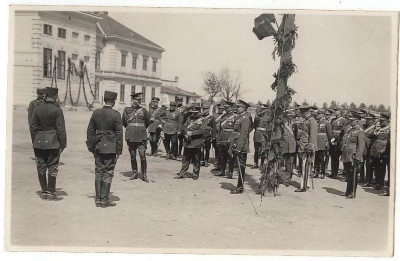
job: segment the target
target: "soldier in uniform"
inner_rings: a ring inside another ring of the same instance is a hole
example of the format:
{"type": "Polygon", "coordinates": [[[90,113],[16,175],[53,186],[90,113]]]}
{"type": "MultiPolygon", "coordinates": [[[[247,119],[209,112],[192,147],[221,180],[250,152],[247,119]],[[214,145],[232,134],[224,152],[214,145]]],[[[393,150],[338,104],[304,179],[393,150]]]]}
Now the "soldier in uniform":
{"type": "Polygon", "coordinates": [[[150,118],[148,112],[145,108],[140,105],[143,95],[142,93],[136,93],[131,95],[132,99],[132,106],[124,109],[122,116],[122,121],[123,125],[126,129],[125,135],[125,139],[127,143],[131,159],[131,167],[133,172],[130,179],[133,180],[138,178],[138,169],[136,157],[138,150],[141,161],[141,172],[142,176],[141,179],[146,182],[149,182],[147,176],[147,169],[146,154],[145,154],[147,146],[147,134],[146,130],[150,123],[150,118]]]}
{"type": "MultiPolygon", "coordinates": [[[[373,170],[375,171],[376,181],[376,185],[375,189],[380,190],[383,186],[386,172],[386,168],[390,161],[390,126],[389,122],[390,118],[390,113],[381,113],[379,120],[379,126],[375,127],[374,131],[370,135],[369,133],[369,138],[373,140],[370,150],[370,157],[372,162],[373,170]]],[[[385,194],[388,194],[389,190],[387,190],[385,194]]]]}
{"type": "Polygon", "coordinates": [[[182,163],[182,167],[175,179],[181,179],[186,178],[187,172],[189,168],[190,163],[193,162],[193,180],[198,180],[200,171],[201,150],[204,142],[205,124],[203,120],[200,115],[201,106],[193,106],[190,111],[190,116],[181,128],[179,132],[183,134],[184,138],[184,153],[182,163]]]}
{"type": "Polygon", "coordinates": [[[225,110],[225,112],[221,118],[219,135],[218,136],[218,143],[220,155],[220,172],[215,176],[225,176],[226,167],[228,163],[228,170],[227,177],[231,179],[233,176],[233,172],[234,164],[232,156],[229,153],[230,140],[230,136],[233,132],[234,125],[235,121],[235,115],[233,111],[233,102],[225,101],[223,106],[225,110]]]}
{"type": "Polygon", "coordinates": [[[298,126],[299,130],[299,146],[298,155],[301,160],[301,182],[300,187],[294,192],[305,192],[307,189],[307,184],[309,176],[310,169],[306,166],[307,160],[306,162],[307,156],[312,162],[315,157],[315,152],[317,147],[318,125],[317,121],[315,120],[310,111],[310,105],[306,104],[299,107],[301,117],[304,118],[304,122],[298,126]]]}
{"type": "Polygon", "coordinates": [[[149,140],[151,148],[151,156],[157,156],[158,145],[160,138],[161,131],[162,125],[162,118],[164,113],[165,115],[165,111],[162,108],[158,106],[160,99],[157,97],[153,97],[150,106],[149,105],[150,124],[148,127],[149,136],[149,140]]]}
{"type": "Polygon", "coordinates": [[[215,152],[215,161],[214,168],[211,170],[214,171],[220,171],[220,160],[221,156],[219,151],[218,140],[220,130],[220,126],[221,120],[223,116],[222,116],[224,113],[224,108],[221,103],[217,103],[216,106],[216,111],[214,115],[215,121],[215,128],[216,126],[215,132],[215,136],[212,140],[212,145],[215,152]]]}
{"type": "Polygon", "coordinates": [[[367,116],[367,126],[364,131],[366,139],[365,152],[364,158],[365,166],[365,183],[362,187],[372,187],[372,182],[374,170],[373,163],[372,159],[370,155],[372,144],[377,140],[375,139],[370,139],[370,137],[374,137],[372,135],[375,130],[379,125],[380,124],[373,121],[374,119],[371,115],[369,119],[367,116]]]}
{"type": "Polygon", "coordinates": [[[282,154],[284,162],[285,169],[289,174],[291,180],[293,173],[293,160],[295,156],[296,152],[296,140],[292,129],[290,125],[289,124],[289,117],[285,117],[284,119],[283,132],[283,141],[282,154]]]}
{"type": "Polygon", "coordinates": [[[204,135],[204,145],[201,160],[201,165],[207,167],[208,167],[211,145],[212,145],[212,141],[215,140],[216,136],[216,123],[215,118],[214,116],[209,114],[209,106],[205,104],[203,104],[201,117],[203,122],[206,127],[204,135]]]}
{"type": "Polygon", "coordinates": [[[335,113],[335,117],[332,121],[332,138],[330,141],[330,145],[331,167],[331,174],[327,177],[334,178],[337,176],[339,168],[339,160],[341,153],[341,143],[344,133],[344,129],[347,124],[347,122],[344,117],[342,117],[340,110],[336,110],[335,113]]]}
{"type": "Polygon", "coordinates": [[[167,154],[167,159],[172,159],[176,160],[176,159],[178,152],[178,140],[177,135],[182,133],[178,133],[178,127],[181,123],[181,115],[176,109],[176,102],[171,101],[173,102],[170,102],[170,106],[169,110],[164,113],[166,114],[163,114],[163,118],[165,123],[162,131],[164,138],[163,140],[165,149],[167,154]]]}
{"type": "Polygon", "coordinates": [[[28,123],[30,127],[32,123],[32,118],[33,112],[36,106],[44,102],[44,98],[45,94],[44,95],[45,88],[37,88],[37,98],[31,101],[28,108],[28,123]]]}
{"type": "Polygon", "coordinates": [[[244,192],[243,185],[245,177],[245,169],[246,165],[247,153],[249,153],[249,134],[252,128],[252,122],[250,114],[247,112],[247,108],[251,106],[242,100],[238,100],[236,104],[237,106],[237,115],[235,121],[234,127],[234,131],[230,138],[230,153],[233,155],[234,161],[237,161],[239,173],[238,181],[236,189],[233,190],[229,193],[234,194],[239,194],[244,192]]]}
{"type": "Polygon", "coordinates": [[[38,177],[41,188],[41,198],[53,200],[57,199],[56,190],[56,179],[58,172],[58,166],[61,153],[67,147],[67,140],[63,110],[55,105],[58,95],[58,89],[56,88],[47,87],[45,90],[45,101],[41,105],[36,107],[32,115],[32,121],[30,128],[33,145],[37,166],[38,177]],[[48,175],[46,180],[46,171],[48,175]]]}
{"type": "MultiPolygon", "coordinates": [[[[185,123],[189,115],[186,107],[184,106],[183,105],[183,98],[181,97],[177,97],[177,102],[176,107],[177,105],[177,110],[180,114],[180,123],[178,124],[182,125],[185,123]]],[[[178,136],[178,156],[181,157],[182,157],[183,142],[184,137],[182,133],[178,133],[177,138],[178,136]]]]}
{"type": "Polygon", "coordinates": [[[254,166],[252,166],[252,169],[256,169],[260,168],[261,165],[263,165],[265,159],[265,155],[262,152],[263,147],[263,143],[266,142],[266,134],[267,130],[265,124],[267,124],[268,117],[267,113],[268,105],[264,104],[259,108],[257,109],[255,118],[254,119],[254,133],[253,137],[254,147],[254,166]],[[259,158],[261,158],[261,164],[259,167],[258,163],[259,158]]]}
{"type": "Polygon", "coordinates": [[[109,204],[109,194],[117,159],[122,152],[123,146],[123,130],[121,116],[119,112],[113,109],[117,97],[117,93],[109,91],[104,91],[104,101],[105,105],[100,109],[94,111],[89,122],[87,130],[87,142],[88,150],[93,153],[95,160],[95,203],[97,207],[107,207],[109,204]]]}
{"type": "Polygon", "coordinates": [[[357,185],[357,175],[354,175],[354,171],[359,172],[359,165],[363,160],[363,155],[365,144],[365,135],[362,129],[360,128],[358,120],[362,117],[355,112],[353,112],[353,115],[348,117],[351,127],[349,131],[347,131],[343,139],[342,146],[342,153],[341,158],[343,162],[344,167],[344,171],[347,176],[347,183],[346,192],[342,194],[348,198],[354,198],[357,185]]]}
{"type": "Polygon", "coordinates": [[[317,119],[318,127],[317,144],[317,148],[315,158],[315,174],[313,178],[321,177],[319,178],[325,178],[325,170],[326,170],[325,166],[326,152],[329,148],[329,141],[332,137],[332,131],[330,122],[328,122],[325,118],[325,111],[322,109],[318,111],[317,119]]]}
{"type": "Polygon", "coordinates": [[[292,126],[293,131],[296,141],[296,153],[294,161],[294,165],[296,166],[298,172],[301,172],[301,168],[302,164],[301,158],[299,158],[299,139],[301,134],[301,130],[299,127],[303,125],[304,120],[299,113],[298,106],[296,110],[296,115],[295,120],[292,126]],[[297,164],[298,161],[298,166],[297,164]]]}

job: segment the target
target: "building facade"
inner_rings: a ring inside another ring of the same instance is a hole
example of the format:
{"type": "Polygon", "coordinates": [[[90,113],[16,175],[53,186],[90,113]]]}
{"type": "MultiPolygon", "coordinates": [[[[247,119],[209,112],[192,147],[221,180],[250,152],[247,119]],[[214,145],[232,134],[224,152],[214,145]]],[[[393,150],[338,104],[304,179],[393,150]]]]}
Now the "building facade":
{"type": "MultiPolygon", "coordinates": [[[[95,53],[97,23],[101,18],[93,14],[82,12],[76,12],[20,11],[15,11],[14,58],[13,92],[15,105],[27,105],[36,95],[36,89],[51,86],[58,86],[60,99],[63,100],[66,93],[68,70],[68,58],[79,70],[79,64],[82,60],[86,66],[91,84],[94,85],[95,79],[95,53]]],[[[77,101],[76,105],[85,105],[84,95],[79,93],[79,77],[75,75],[71,77],[72,100],[77,101]],[[78,101],[78,94],[80,97],[78,101]]],[[[86,88],[87,98],[92,100],[89,89],[86,88]]],[[[67,98],[66,105],[71,101],[67,98]]],[[[86,87],[89,85],[87,81],[86,87]]]]}
{"type": "Polygon", "coordinates": [[[162,81],[161,90],[160,104],[163,105],[169,106],[170,102],[172,101],[176,101],[178,97],[182,97],[183,99],[183,105],[187,105],[193,103],[201,103],[201,96],[193,92],[189,92],[182,89],[178,87],[178,77],[174,77],[176,78],[173,80],[166,80],[164,79],[160,81],[162,81]]]}

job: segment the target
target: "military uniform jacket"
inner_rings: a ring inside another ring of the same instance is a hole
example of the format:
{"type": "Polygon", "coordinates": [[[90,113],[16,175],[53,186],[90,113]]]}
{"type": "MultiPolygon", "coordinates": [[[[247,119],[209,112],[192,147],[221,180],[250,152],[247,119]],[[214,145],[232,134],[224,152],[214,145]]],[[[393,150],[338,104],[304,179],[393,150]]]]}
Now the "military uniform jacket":
{"type": "Polygon", "coordinates": [[[389,158],[390,150],[390,146],[388,146],[388,145],[390,138],[390,125],[387,126],[383,128],[375,128],[373,132],[369,135],[369,138],[372,139],[372,142],[370,150],[370,157],[377,158],[389,158]]]}
{"type": "Polygon", "coordinates": [[[269,118],[269,117],[266,111],[261,117],[257,116],[255,117],[253,125],[254,126],[254,130],[253,141],[256,142],[263,142],[267,141],[268,122],[269,118]]]}
{"type": "Polygon", "coordinates": [[[343,135],[344,129],[347,124],[347,122],[345,118],[341,117],[338,118],[333,120],[332,123],[332,130],[333,138],[340,139],[343,135]]]}
{"type": "Polygon", "coordinates": [[[296,151],[296,140],[293,132],[289,125],[287,125],[285,124],[283,128],[283,139],[282,154],[291,153],[295,153],[296,151]]]}
{"type": "Polygon", "coordinates": [[[363,155],[365,144],[365,135],[363,131],[360,126],[357,126],[353,127],[347,132],[343,138],[342,149],[342,161],[345,162],[353,162],[353,155],[355,155],[355,160],[356,158],[359,162],[363,161],[363,155]]]}
{"type": "Polygon", "coordinates": [[[190,113],[185,106],[181,106],[177,107],[177,111],[180,115],[179,114],[179,119],[178,124],[181,126],[177,128],[180,129],[181,129],[183,125],[184,124],[185,124],[190,114],[190,113]]]}
{"type": "Polygon", "coordinates": [[[92,147],[94,145],[97,152],[104,154],[121,154],[123,147],[123,129],[122,125],[121,114],[110,106],[104,106],[103,108],[95,110],[92,115],[88,125],[87,132],[87,139],[90,144],[93,141],[92,147]]]}
{"type": "Polygon", "coordinates": [[[33,112],[36,106],[41,105],[39,104],[44,103],[44,100],[40,99],[34,99],[36,100],[32,100],[29,105],[28,110],[28,121],[29,127],[32,123],[32,118],[33,112]]]}
{"type": "Polygon", "coordinates": [[[206,126],[202,118],[200,117],[197,118],[189,117],[182,127],[182,134],[185,136],[184,143],[185,148],[202,148],[202,147],[204,143],[204,134],[206,130],[206,126]]]}
{"type": "Polygon", "coordinates": [[[376,126],[373,124],[369,126],[364,130],[365,136],[365,143],[364,156],[369,156],[370,154],[370,150],[372,143],[376,140],[370,138],[374,131],[376,126]]]}
{"type": "Polygon", "coordinates": [[[251,129],[252,121],[247,112],[243,112],[242,114],[236,116],[235,122],[234,125],[234,131],[230,137],[230,149],[238,151],[242,153],[246,153],[250,152],[249,149],[249,134],[251,129]]]}
{"type": "Polygon", "coordinates": [[[222,113],[215,113],[214,115],[216,127],[215,132],[215,137],[217,142],[219,141],[219,137],[221,128],[221,124],[222,120],[224,114],[222,113]]]}
{"type": "Polygon", "coordinates": [[[299,152],[305,152],[305,147],[307,146],[311,149],[315,151],[317,147],[318,125],[317,121],[311,116],[313,115],[309,115],[309,116],[305,118],[304,122],[298,126],[299,128],[298,132],[299,136],[299,152]]]}
{"type": "Polygon", "coordinates": [[[206,141],[210,141],[215,138],[216,138],[216,121],[214,116],[212,115],[208,115],[204,117],[202,117],[202,120],[205,126],[204,135],[205,142],[206,141]]]}
{"type": "Polygon", "coordinates": [[[67,144],[67,138],[66,134],[64,117],[62,109],[58,107],[52,102],[44,102],[39,106],[37,106],[33,112],[32,119],[32,123],[30,127],[31,135],[33,144],[33,148],[46,150],[51,149],[62,149],[66,148],[67,144]]]}
{"type": "Polygon", "coordinates": [[[122,117],[122,121],[123,125],[126,129],[125,136],[125,140],[128,142],[142,142],[147,140],[147,132],[146,130],[150,123],[150,118],[148,112],[145,108],[141,107],[136,108],[132,107],[126,107],[123,112],[122,117]]]}
{"type": "Polygon", "coordinates": [[[154,108],[150,107],[149,110],[150,120],[150,124],[148,127],[148,132],[152,133],[156,133],[158,128],[162,128],[162,117],[165,115],[165,111],[161,108],[160,107],[154,108]]]}
{"type": "Polygon", "coordinates": [[[163,118],[164,122],[163,131],[165,134],[173,135],[171,134],[177,134],[178,130],[178,127],[180,127],[181,115],[178,111],[172,111],[168,110],[170,111],[166,111],[163,118]]]}
{"type": "Polygon", "coordinates": [[[220,129],[219,138],[218,143],[225,144],[229,144],[230,140],[230,137],[234,130],[235,118],[235,114],[232,112],[222,115],[224,116],[221,118],[220,129]]]}
{"type": "Polygon", "coordinates": [[[331,140],[332,136],[332,128],[330,122],[329,122],[325,119],[323,118],[319,120],[318,125],[317,147],[317,149],[318,151],[323,150],[327,150],[329,147],[329,141],[331,140]]]}

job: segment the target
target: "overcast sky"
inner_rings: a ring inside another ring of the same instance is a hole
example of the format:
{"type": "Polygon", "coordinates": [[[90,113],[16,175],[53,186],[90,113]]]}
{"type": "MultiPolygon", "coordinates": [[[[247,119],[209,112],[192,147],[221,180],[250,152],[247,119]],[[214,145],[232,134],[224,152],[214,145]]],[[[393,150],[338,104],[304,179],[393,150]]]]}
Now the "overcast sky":
{"type": "MultiPolygon", "coordinates": [[[[260,42],[252,32],[255,17],[263,12],[259,11],[229,13],[222,11],[170,12],[153,10],[145,12],[111,13],[109,15],[138,33],[166,49],[162,56],[162,78],[171,79],[178,75],[180,88],[202,94],[202,73],[208,70],[217,71],[226,66],[235,71],[241,71],[242,86],[246,90],[241,98],[252,102],[272,100],[276,94],[269,88],[273,80],[272,74],[278,69],[279,61],[273,61],[271,55],[273,48],[273,38],[267,38],[260,42]]],[[[293,53],[293,60],[299,71],[289,79],[289,85],[298,92],[293,99],[299,103],[305,101],[321,105],[326,101],[329,105],[332,100],[349,103],[354,101],[358,106],[361,102],[378,105],[382,103],[386,106],[390,105],[391,43],[391,21],[390,17],[375,16],[316,15],[296,14],[299,38],[293,53]]]]}

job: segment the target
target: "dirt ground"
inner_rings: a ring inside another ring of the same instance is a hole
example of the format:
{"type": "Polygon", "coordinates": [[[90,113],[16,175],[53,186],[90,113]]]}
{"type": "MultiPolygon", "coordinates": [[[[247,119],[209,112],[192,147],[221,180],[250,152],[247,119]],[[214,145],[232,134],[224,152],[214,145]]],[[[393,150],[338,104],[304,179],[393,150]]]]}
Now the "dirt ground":
{"type": "MultiPolygon", "coordinates": [[[[377,191],[359,186],[356,200],[346,199],[339,195],[345,190],[345,182],[331,179],[314,179],[315,189],[304,193],[294,193],[300,178],[294,177],[289,187],[280,186],[277,197],[269,195],[262,200],[257,190],[260,171],[247,168],[245,194],[230,195],[228,191],[236,186],[237,174],[233,180],[213,176],[209,168],[201,168],[200,177],[197,181],[191,179],[173,180],[174,175],[181,168],[181,162],[152,157],[148,157],[148,175],[150,183],[129,180],[130,170],[129,156],[126,146],[117,164],[111,189],[112,193],[111,199],[116,205],[108,208],[96,208],[94,202],[94,160],[85,145],[87,125],[91,112],[65,111],[68,141],[68,147],[62,155],[57,184],[57,193],[62,199],[58,201],[44,201],[37,196],[40,188],[38,181],[25,111],[15,110],[13,120],[12,177],[11,201],[11,218],[10,245],[19,249],[35,249],[40,246],[47,250],[63,250],[72,247],[91,247],[91,251],[121,251],[175,253],[245,253],[261,254],[270,252],[283,255],[300,254],[371,255],[388,255],[390,250],[389,213],[389,197],[379,197],[377,191]],[[251,202],[255,203],[256,214],[251,202]]],[[[253,153],[248,156],[247,164],[253,164],[253,153]]]]}

